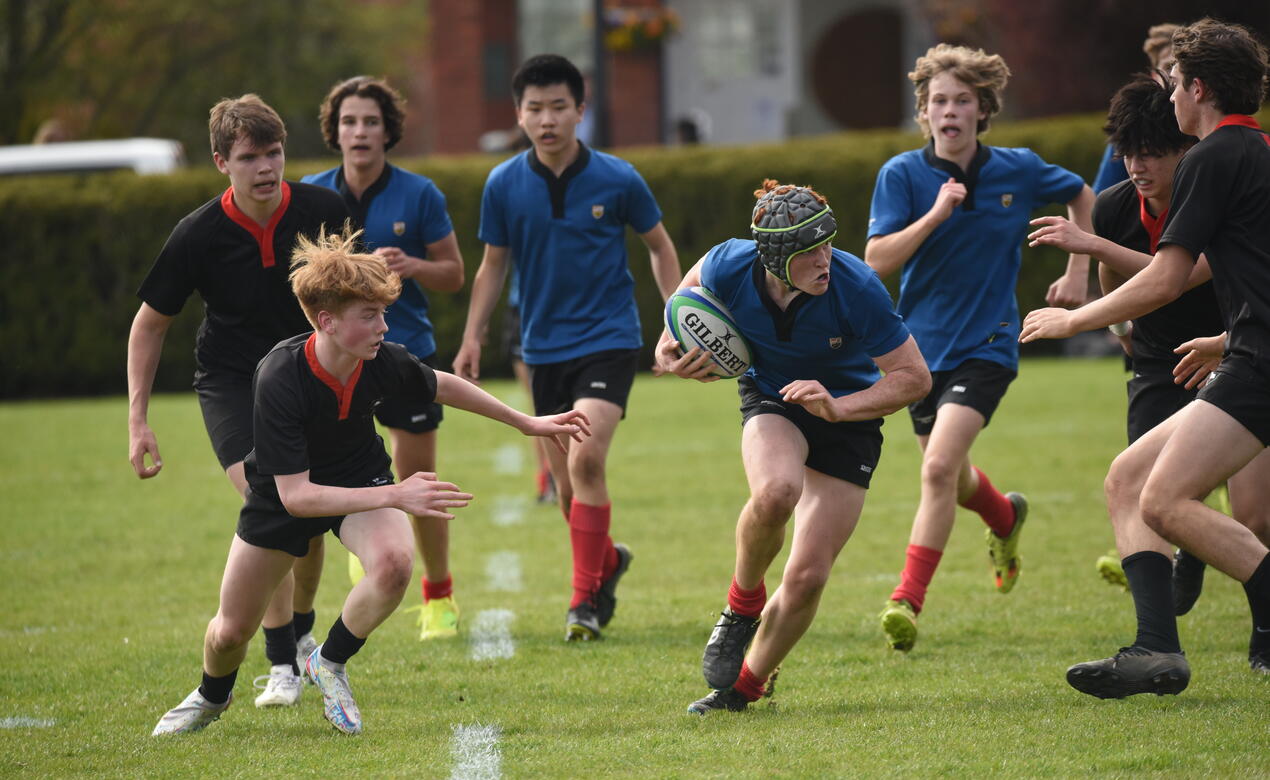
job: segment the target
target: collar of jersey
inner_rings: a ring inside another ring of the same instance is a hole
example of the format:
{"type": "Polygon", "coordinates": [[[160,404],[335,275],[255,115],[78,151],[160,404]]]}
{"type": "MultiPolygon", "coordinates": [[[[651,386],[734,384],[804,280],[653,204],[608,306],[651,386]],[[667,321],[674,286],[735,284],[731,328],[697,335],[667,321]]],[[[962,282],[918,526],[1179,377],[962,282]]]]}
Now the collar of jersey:
{"type": "Polygon", "coordinates": [[[273,241],[275,230],[288,209],[291,197],[291,190],[288,182],[284,180],[280,181],[281,200],[266,226],[262,227],[253,219],[243,212],[234,201],[232,184],[221,196],[222,211],[233,221],[249,233],[257,242],[261,259],[262,267],[268,268],[275,265],[273,241]]]}
{"type": "Polygon", "coordinates": [[[337,170],[335,180],[336,188],[345,201],[351,213],[355,215],[359,224],[364,225],[369,208],[375,197],[385,190],[391,177],[392,165],[385,161],[384,169],[374,183],[364,191],[360,200],[354,196],[349,189],[344,176],[344,168],[342,164],[337,170]]]}
{"type": "Polygon", "coordinates": [[[1231,114],[1224,117],[1217,125],[1215,129],[1225,126],[1239,126],[1257,130],[1261,130],[1259,123],[1253,116],[1242,114],[1231,114]]]}
{"type": "Polygon", "coordinates": [[[349,378],[347,384],[342,384],[329,372],[322,366],[316,354],[316,339],[317,335],[315,331],[308,339],[305,344],[305,355],[307,363],[314,375],[334,392],[338,403],[340,420],[347,419],[354,391],[364,365],[364,361],[360,360],[349,378]]]}
{"type": "Polygon", "coordinates": [[[961,208],[968,211],[974,209],[974,193],[980,171],[991,156],[990,147],[981,143],[977,143],[977,149],[969,170],[964,172],[956,163],[939,157],[935,153],[933,138],[924,150],[924,160],[931,166],[946,173],[957,181],[965,185],[967,194],[961,208]]]}

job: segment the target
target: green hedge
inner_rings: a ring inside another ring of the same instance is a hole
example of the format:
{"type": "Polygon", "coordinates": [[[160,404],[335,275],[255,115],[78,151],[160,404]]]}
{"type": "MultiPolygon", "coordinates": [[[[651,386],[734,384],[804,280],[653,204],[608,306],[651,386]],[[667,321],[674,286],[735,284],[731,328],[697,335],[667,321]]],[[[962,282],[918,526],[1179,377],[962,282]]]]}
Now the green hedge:
{"type": "MultiPolygon", "coordinates": [[[[126,389],[125,360],[128,330],[138,303],[134,292],[176,221],[226,187],[224,176],[203,168],[158,178],[121,174],[0,180],[0,233],[7,241],[0,277],[0,398],[119,393],[126,389]]],[[[876,171],[888,157],[921,144],[916,133],[870,132],[833,135],[750,147],[639,148],[621,152],[642,172],[659,202],[685,269],[721,239],[746,235],[753,191],[764,177],[816,186],[833,204],[841,225],[836,245],[860,255],[876,171]]],[[[1103,147],[1099,116],[1083,116],[997,125],[986,138],[993,145],[1031,147],[1048,160],[1092,178],[1103,147]]],[[[499,158],[474,156],[396,161],[433,178],[446,195],[470,279],[481,259],[481,246],[476,240],[481,192],[486,174],[499,158]]],[[[168,335],[156,385],[161,391],[188,388],[193,374],[193,336],[202,312],[198,299],[192,299],[168,335]]],[[[1024,310],[1041,305],[1046,287],[1063,269],[1064,255],[1053,250],[1026,250],[1018,297],[1024,310]]],[[[441,366],[448,366],[461,335],[467,300],[467,289],[457,294],[431,294],[441,366]]],[[[661,305],[641,243],[631,234],[630,247],[646,344],[653,344],[660,329],[661,305]]],[[[491,375],[508,372],[495,337],[486,350],[483,371],[491,375]]],[[[293,161],[288,168],[289,179],[317,170],[333,161],[293,161]]]]}

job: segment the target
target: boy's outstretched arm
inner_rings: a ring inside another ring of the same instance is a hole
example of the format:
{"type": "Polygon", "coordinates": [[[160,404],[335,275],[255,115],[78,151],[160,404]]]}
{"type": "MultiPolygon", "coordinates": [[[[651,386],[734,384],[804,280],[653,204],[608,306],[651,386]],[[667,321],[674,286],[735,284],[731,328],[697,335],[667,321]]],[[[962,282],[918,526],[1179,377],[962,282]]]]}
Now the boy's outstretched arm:
{"type": "Polygon", "coordinates": [[[549,438],[563,451],[565,437],[580,441],[591,435],[588,418],[580,410],[570,410],[561,414],[541,417],[532,417],[510,407],[474,384],[449,373],[436,371],[437,391],[435,400],[439,403],[481,415],[508,425],[527,435],[549,438]]]}

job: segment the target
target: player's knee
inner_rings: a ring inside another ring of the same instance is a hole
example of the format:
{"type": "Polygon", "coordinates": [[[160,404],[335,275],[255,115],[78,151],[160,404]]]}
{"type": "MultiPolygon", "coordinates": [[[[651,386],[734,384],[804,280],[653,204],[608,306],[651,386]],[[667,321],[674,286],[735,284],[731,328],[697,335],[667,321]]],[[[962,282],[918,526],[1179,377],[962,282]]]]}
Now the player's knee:
{"type": "Polygon", "coordinates": [[[207,636],[208,647],[216,654],[223,654],[230,653],[246,645],[256,632],[257,626],[249,625],[245,622],[219,615],[212,620],[207,636]]]}
{"type": "Polygon", "coordinates": [[[772,480],[759,485],[750,499],[750,506],[754,515],[762,521],[770,523],[784,523],[793,511],[801,495],[801,485],[785,480],[772,480]]]}
{"type": "Polygon", "coordinates": [[[955,459],[939,454],[928,454],[923,460],[921,468],[922,483],[951,490],[955,488],[961,471],[962,463],[960,459],[955,459]]]}
{"type": "Polygon", "coordinates": [[[1154,532],[1164,538],[1171,540],[1175,538],[1174,530],[1177,526],[1180,504],[1176,497],[1149,484],[1142,492],[1139,502],[1140,511],[1144,523],[1154,532]]]}
{"type": "Polygon", "coordinates": [[[1131,458],[1127,458],[1125,453],[1121,453],[1113,462],[1104,481],[1104,492],[1109,506],[1136,502],[1142,490],[1143,475],[1140,469],[1131,458]]]}
{"type": "Polygon", "coordinates": [[[389,594],[404,594],[412,579],[413,551],[408,548],[383,551],[374,557],[367,569],[367,577],[371,579],[380,591],[389,594]]]}
{"type": "Polygon", "coordinates": [[[782,600],[787,600],[793,606],[805,606],[818,600],[828,581],[830,566],[813,565],[800,566],[791,571],[787,571],[783,574],[781,582],[782,600]]]}
{"type": "Polygon", "coordinates": [[[570,458],[569,467],[570,482],[575,485],[603,485],[605,477],[605,459],[601,454],[592,452],[579,452],[578,454],[570,458]]]}

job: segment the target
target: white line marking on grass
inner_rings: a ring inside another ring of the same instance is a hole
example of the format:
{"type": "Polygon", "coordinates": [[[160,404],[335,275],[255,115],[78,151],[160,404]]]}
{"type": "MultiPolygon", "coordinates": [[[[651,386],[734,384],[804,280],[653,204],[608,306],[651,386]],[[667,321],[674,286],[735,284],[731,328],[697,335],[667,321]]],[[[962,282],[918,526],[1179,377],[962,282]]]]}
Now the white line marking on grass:
{"type": "Polygon", "coordinates": [[[469,636],[470,658],[476,661],[511,658],[515,652],[515,645],[511,635],[510,626],[515,617],[511,610],[503,609],[482,610],[477,614],[469,636]]]}
{"type": "Polygon", "coordinates": [[[500,551],[490,555],[486,561],[486,574],[490,589],[496,591],[519,592],[523,588],[521,568],[519,556],[516,552],[508,551],[500,551]]]}
{"type": "Polygon", "coordinates": [[[499,496],[494,499],[494,508],[492,514],[492,521],[497,526],[504,527],[518,524],[522,522],[526,513],[528,501],[526,497],[499,496]]]}
{"type": "Polygon", "coordinates": [[[451,776],[451,780],[496,780],[501,777],[501,752],[498,745],[502,730],[496,725],[478,725],[454,725],[451,750],[454,766],[451,776]]]}
{"type": "Polygon", "coordinates": [[[52,719],[38,718],[34,718],[23,716],[7,717],[0,719],[0,729],[33,728],[45,728],[54,726],[56,721],[52,719]]]}
{"type": "Polygon", "coordinates": [[[498,474],[520,474],[523,470],[524,456],[523,447],[515,444],[506,444],[495,450],[492,457],[494,472],[498,474]]]}

